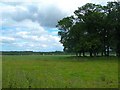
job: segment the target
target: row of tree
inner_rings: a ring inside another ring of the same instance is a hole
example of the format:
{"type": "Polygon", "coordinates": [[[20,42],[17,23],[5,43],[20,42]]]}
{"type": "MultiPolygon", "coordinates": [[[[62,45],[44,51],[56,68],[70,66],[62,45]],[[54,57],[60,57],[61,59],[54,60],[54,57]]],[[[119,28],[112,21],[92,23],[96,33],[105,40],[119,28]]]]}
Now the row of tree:
{"type": "Polygon", "coordinates": [[[72,53],[66,53],[62,51],[58,51],[48,52],[42,52],[36,51],[38,52],[30,51],[0,51],[0,55],[63,55],[74,54],[72,53]]]}
{"type": "Polygon", "coordinates": [[[99,53],[101,53],[102,56],[109,56],[109,54],[110,50],[116,52],[116,56],[120,56],[120,2],[114,1],[116,2],[108,2],[106,6],[103,6],[99,4],[88,3],[83,6],[78,8],[78,10],[75,10],[74,15],[67,17],[63,18],[62,20],[58,21],[58,23],[56,26],[59,30],[58,34],[61,38],[60,42],[62,43],[64,47],[64,51],[69,52],[75,52],[77,56],[81,56],[82,53],[84,57],[85,56],[85,52],[89,52],[90,54],[90,56],[95,56],[99,53]]]}

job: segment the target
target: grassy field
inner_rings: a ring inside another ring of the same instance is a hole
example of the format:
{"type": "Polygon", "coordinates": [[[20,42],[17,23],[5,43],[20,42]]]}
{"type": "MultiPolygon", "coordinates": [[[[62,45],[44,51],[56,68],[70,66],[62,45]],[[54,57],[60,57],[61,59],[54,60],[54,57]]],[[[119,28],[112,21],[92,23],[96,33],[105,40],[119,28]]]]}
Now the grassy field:
{"type": "Polygon", "coordinates": [[[62,55],[63,56],[41,56],[37,55],[25,56],[14,56],[10,55],[12,56],[3,56],[2,59],[2,83],[2,87],[5,88],[117,88],[118,86],[118,59],[115,57],[108,57],[110,58],[104,57],[92,57],[94,58],[86,57],[80,57],[80,58],[62,55]]]}

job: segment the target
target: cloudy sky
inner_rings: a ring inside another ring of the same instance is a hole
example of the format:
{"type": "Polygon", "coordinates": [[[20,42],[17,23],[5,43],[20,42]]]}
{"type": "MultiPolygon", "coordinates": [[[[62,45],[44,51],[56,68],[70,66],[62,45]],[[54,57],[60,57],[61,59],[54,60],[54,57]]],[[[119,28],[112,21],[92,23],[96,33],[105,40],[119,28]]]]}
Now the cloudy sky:
{"type": "Polygon", "coordinates": [[[65,17],[73,14],[74,10],[75,10],[79,7],[87,3],[92,3],[105,5],[109,0],[19,0],[1,0],[0,5],[0,32],[1,30],[0,37],[0,46],[3,46],[0,48],[0,52],[1,50],[6,51],[23,51],[23,50],[27,51],[31,50],[29,51],[62,51],[63,49],[62,43],[61,45],[59,41],[60,39],[60,38],[57,34],[58,31],[56,27],[57,21],[65,17]]]}

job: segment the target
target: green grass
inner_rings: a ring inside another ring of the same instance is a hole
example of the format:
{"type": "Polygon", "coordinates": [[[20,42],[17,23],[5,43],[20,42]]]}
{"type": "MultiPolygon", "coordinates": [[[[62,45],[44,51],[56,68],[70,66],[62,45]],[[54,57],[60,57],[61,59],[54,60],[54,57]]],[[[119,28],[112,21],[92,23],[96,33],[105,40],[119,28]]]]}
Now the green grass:
{"type": "Polygon", "coordinates": [[[88,57],[80,57],[80,58],[62,55],[63,56],[44,56],[34,55],[18,56],[14,56],[10,55],[12,56],[3,56],[2,59],[2,83],[2,87],[5,88],[30,88],[28,87],[35,88],[117,88],[118,86],[118,59],[115,57],[108,57],[110,58],[104,57],[96,57],[92,58],[88,57]]]}

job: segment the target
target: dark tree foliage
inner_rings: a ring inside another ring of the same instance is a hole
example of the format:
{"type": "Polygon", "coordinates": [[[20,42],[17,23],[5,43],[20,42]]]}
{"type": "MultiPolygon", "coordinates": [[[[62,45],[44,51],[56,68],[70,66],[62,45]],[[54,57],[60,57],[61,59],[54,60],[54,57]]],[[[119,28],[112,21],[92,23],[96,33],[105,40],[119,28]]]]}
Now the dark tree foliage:
{"type": "Polygon", "coordinates": [[[97,56],[99,52],[102,55],[109,56],[110,49],[111,50],[115,52],[117,56],[120,56],[120,29],[119,31],[120,25],[120,2],[107,2],[109,3],[105,6],[100,5],[98,4],[88,3],[83,6],[78,8],[78,10],[75,10],[74,15],[75,16],[66,17],[61,20],[58,22],[57,27],[59,30],[58,34],[61,38],[60,42],[62,43],[64,47],[64,51],[71,52],[75,52],[77,56],[81,56],[82,53],[84,57],[85,56],[85,52],[89,52],[90,56],[97,56]]]}

